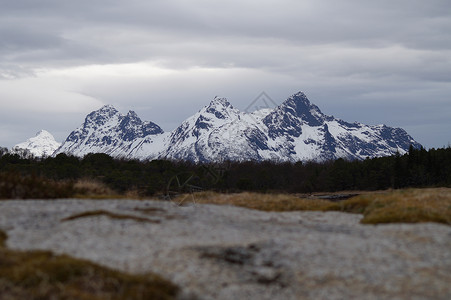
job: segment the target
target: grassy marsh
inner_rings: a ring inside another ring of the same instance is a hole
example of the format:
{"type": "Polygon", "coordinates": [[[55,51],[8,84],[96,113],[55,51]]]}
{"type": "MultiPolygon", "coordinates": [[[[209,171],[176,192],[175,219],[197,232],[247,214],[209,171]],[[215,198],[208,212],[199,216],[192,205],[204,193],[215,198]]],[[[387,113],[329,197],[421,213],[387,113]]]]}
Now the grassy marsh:
{"type": "Polygon", "coordinates": [[[451,189],[447,188],[437,188],[435,189],[414,189],[400,190],[378,194],[366,194],[358,196],[342,203],[337,203],[337,210],[355,212],[362,212],[364,216],[361,222],[365,224],[392,223],[408,223],[431,222],[441,223],[451,225],[451,189]]]}
{"type": "Polygon", "coordinates": [[[284,194],[266,194],[250,193],[222,194],[211,192],[194,193],[196,203],[205,203],[223,205],[232,205],[266,211],[274,211],[278,212],[289,211],[337,211],[363,214],[363,218],[360,223],[368,224],[391,223],[408,223],[431,222],[441,223],[451,225],[451,188],[429,188],[427,189],[416,189],[394,190],[379,192],[367,192],[349,199],[336,202],[323,199],[302,198],[296,195],[284,194]]]}

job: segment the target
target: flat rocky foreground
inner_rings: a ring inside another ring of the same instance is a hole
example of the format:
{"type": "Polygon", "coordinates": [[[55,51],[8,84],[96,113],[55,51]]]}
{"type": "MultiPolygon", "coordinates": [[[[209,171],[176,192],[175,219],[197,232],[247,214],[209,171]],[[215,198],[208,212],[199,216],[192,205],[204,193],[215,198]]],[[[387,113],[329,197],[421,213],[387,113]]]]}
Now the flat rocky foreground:
{"type": "Polygon", "coordinates": [[[302,212],[270,213],[229,206],[201,205],[178,207],[169,202],[128,200],[12,200],[0,202],[0,229],[8,233],[7,247],[24,250],[43,249],[91,260],[106,266],[133,273],[155,272],[182,286],[182,299],[391,299],[451,299],[451,226],[427,223],[423,224],[359,225],[360,215],[331,212],[302,212]],[[61,220],[72,215],[100,209],[100,214],[70,220],[61,220]],[[115,218],[113,214],[121,214],[121,218],[115,218]]]}

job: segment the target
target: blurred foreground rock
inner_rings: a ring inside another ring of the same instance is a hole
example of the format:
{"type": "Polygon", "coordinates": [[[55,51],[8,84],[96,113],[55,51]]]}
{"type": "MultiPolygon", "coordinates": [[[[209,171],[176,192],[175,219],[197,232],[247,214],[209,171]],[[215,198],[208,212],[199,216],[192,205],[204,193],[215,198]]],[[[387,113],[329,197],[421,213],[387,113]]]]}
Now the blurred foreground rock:
{"type": "Polygon", "coordinates": [[[184,292],[181,298],[220,299],[451,299],[451,226],[427,223],[423,224],[359,225],[360,215],[331,212],[305,212],[271,213],[226,206],[202,205],[179,207],[167,202],[124,200],[15,200],[0,202],[0,229],[6,231],[9,237],[6,245],[15,249],[46,249],[94,261],[107,266],[135,273],[151,271],[158,273],[180,285],[184,292]],[[109,216],[104,213],[63,221],[67,217],[87,211],[110,212],[109,216]]]}

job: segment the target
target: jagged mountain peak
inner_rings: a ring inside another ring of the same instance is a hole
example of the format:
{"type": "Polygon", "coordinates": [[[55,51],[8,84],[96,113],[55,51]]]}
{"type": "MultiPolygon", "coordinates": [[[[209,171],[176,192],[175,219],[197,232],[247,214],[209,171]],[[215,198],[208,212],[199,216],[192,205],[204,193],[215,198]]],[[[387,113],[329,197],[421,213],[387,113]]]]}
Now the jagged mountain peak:
{"type": "Polygon", "coordinates": [[[121,116],[119,119],[120,122],[118,128],[120,132],[120,136],[123,140],[127,141],[131,141],[137,138],[142,137],[140,138],[150,135],[160,134],[164,132],[158,125],[154,123],[149,121],[144,123],[141,119],[134,111],[130,110],[126,116],[121,116]]]}
{"type": "Polygon", "coordinates": [[[139,116],[138,117],[137,113],[131,110],[124,116],[125,115],[120,115],[119,119],[121,120],[121,123],[141,124],[143,122],[139,116]]]}
{"type": "Polygon", "coordinates": [[[93,112],[100,113],[110,113],[114,114],[119,112],[118,111],[114,106],[110,104],[105,104],[107,105],[104,105],[99,109],[93,112]]]}
{"type": "Polygon", "coordinates": [[[230,107],[234,108],[233,107],[230,103],[227,98],[218,96],[215,96],[213,100],[210,102],[209,106],[217,106],[230,107]]]}
{"type": "Polygon", "coordinates": [[[238,110],[234,108],[232,104],[228,101],[228,99],[224,97],[220,97],[216,96],[205,108],[205,110],[208,112],[219,111],[238,111],[238,110]]]}
{"type": "Polygon", "coordinates": [[[307,124],[311,126],[323,126],[326,117],[316,105],[312,104],[305,94],[303,92],[299,92],[292,95],[279,106],[275,109],[274,114],[275,115],[286,120],[291,118],[307,124]]]}
{"type": "Polygon", "coordinates": [[[295,99],[297,101],[301,101],[309,105],[311,104],[310,101],[304,92],[300,91],[287,98],[289,99],[286,100],[295,99]]]}
{"type": "Polygon", "coordinates": [[[94,111],[87,115],[86,119],[85,120],[85,126],[102,126],[109,121],[112,117],[117,116],[120,114],[119,112],[114,106],[110,105],[104,105],[99,109],[94,111]]]}
{"type": "Polygon", "coordinates": [[[263,119],[263,123],[267,126],[269,136],[273,138],[290,136],[293,137],[299,137],[302,133],[303,124],[314,127],[318,127],[324,125],[325,117],[316,105],[311,104],[306,95],[302,92],[295,93],[277,107],[263,119]]]}
{"type": "Polygon", "coordinates": [[[298,92],[290,97],[282,103],[279,107],[284,109],[287,110],[291,109],[295,112],[296,116],[301,116],[306,114],[307,113],[319,114],[322,115],[322,113],[318,107],[310,102],[310,101],[307,97],[303,92],[298,92]]]}
{"type": "Polygon", "coordinates": [[[236,118],[240,114],[239,110],[235,109],[232,105],[226,98],[217,96],[210,102],[210,104],[200,111],[200,119],[212,119],[212,116],[207,116],[211,114],[215,116],[215,118],[225,120],[225,119],[236,118]]]}
{"type": "Polygon", "coordinates": [[[136,112],[131,110],[129,110],[127,114],[128,117],[132,118],[136,118],[140,119],[139,118],[136,112]]]}

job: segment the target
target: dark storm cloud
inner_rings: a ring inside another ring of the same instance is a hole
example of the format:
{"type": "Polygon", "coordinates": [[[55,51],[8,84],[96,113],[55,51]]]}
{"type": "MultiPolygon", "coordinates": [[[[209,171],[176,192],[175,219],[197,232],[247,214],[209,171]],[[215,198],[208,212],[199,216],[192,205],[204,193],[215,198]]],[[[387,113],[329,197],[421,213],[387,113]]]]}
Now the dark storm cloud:
{"type": "MultiPolygon", "coordinates": [[[[429,146],[445,145],[451,138],[442,133],[434,138],[412,125],[420,121],[435,132],[441,132],[439,126],[451,127],[451,123],[442,116],[451,109],[451,49],[451,2],[447,0],[389,0],[373,1],[339,0],[296,1],[292,0],[266,1],[202,1],[86,0],[72,1],[50,0],[0,0],[0,79],[15,81],[36,76],[27,104],[38,93],[55,97],[55,102],[66,100],[56,98],[66,94],[49,92],[52,87],[98,99],[90,104],[83,102],[89,110],[98,102],[115,104],[126,109],[142,109],[145,118],[153,120],[169,130],[217,94],[229,97],[233,104],[242,109],[263,89],[280,102],[295,91],[302,90],[327,113],[346,119],[370,123],[384,123],[395,126],[411,126],[415,138],[429,146]],[[140,76],[134,73],[139,64],[148,64],[140,76]],[[49,75],[44,70],[63,70],[60,75],[49,75]],[[86,66],[102,66],[106,70],[96,74],[97,67],[82,69],[86,66]],[[178,106],[180,112],[175,113],[173,106],[178,106]]],[[[24,81],[23,85],[1,85],[0,102],[12,97],[18,101],[27,97],[26,90],[31,81],[24,81]]]]}
{"type": "Polygon", "coordinates": [[[32,1],[1,1],[2,9],[0,13],[2,28],[2,45],[7,45],[2,52],[27,53],[32,47],[36,50],[48,49],[54,52],[59,46],[69,61],[83,59],[87,62],[108,62],[145,60],[153,57],[170,59],[176,56],[191,62],[214,64],[221,66],[224,56],[216,57],[214,52],[209,52],[206,58],[201,46],[220,46],[230,50],[228,58],[233,61],[238,56],[234,49],[271,42],[283,47],[286,42],[298,47],[337,44],[352,47],[384,47],[395,44],[414,49],[451,49],[451,41],[448,37],[451,25],[447,12],[451,7],[448,1],[317,1],[313,4],[305,1],[237,1],[219,2],[199,1],[32,1]],[[85,47],[99,50],[87,55],[82,51],[68,51],[67,43],[72,46],[85,47]]]}

